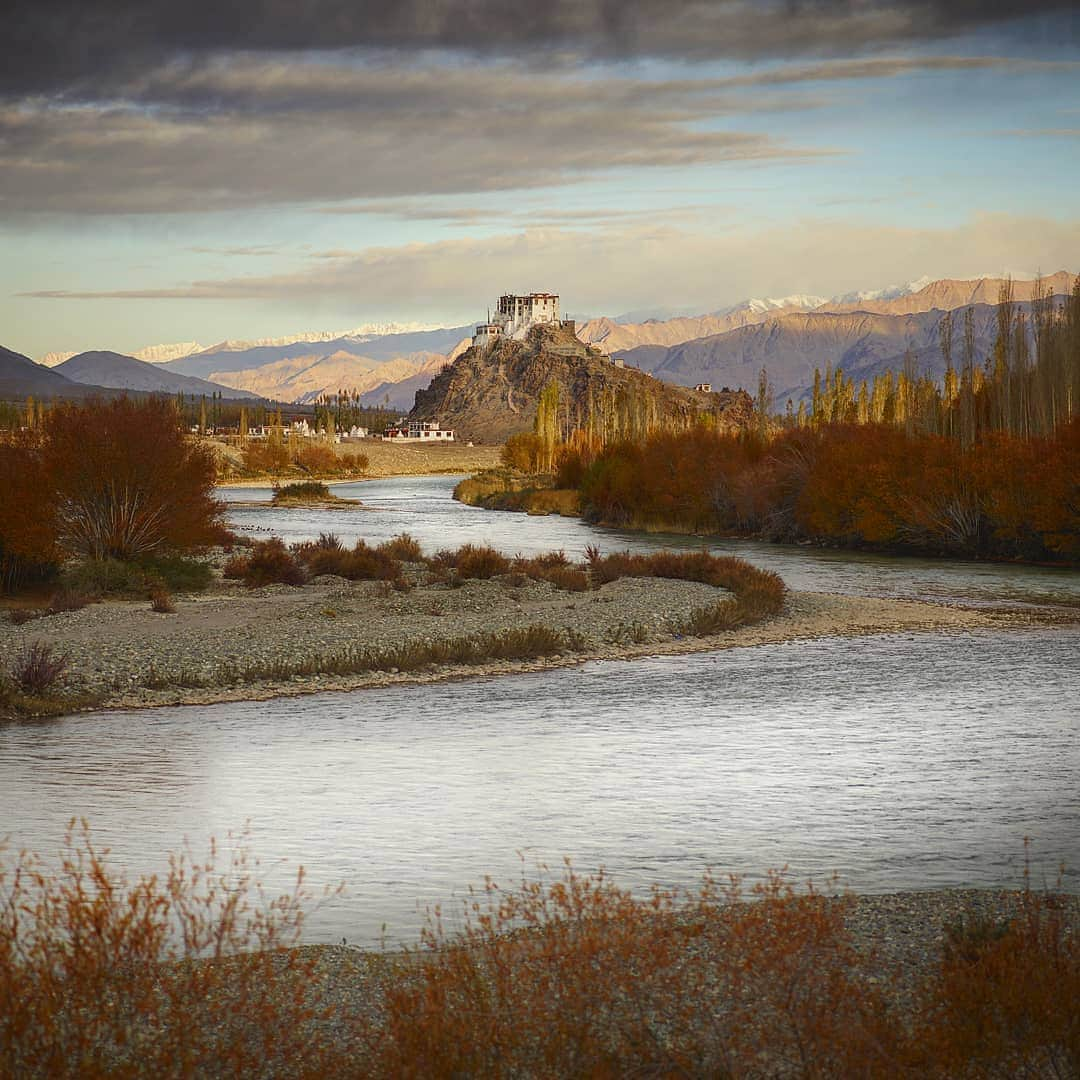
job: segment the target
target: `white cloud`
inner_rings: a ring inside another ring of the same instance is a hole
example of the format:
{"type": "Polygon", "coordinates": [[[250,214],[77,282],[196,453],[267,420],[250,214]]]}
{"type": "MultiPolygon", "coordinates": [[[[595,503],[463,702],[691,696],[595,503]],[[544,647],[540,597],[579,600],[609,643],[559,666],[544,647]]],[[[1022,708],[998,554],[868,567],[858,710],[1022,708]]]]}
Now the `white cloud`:
{"type": "Polygon", "coordinates": [[[969,277],[973,270],[1026,266],[1048,272],[1073,268],[1080,248],[1080,222],[983,213],[962,224],[946,228],[908,228],[808,220],[793,226],[705,233],[672,227],[635,226],[580,233],[563,228],[531,230],[489,238],[464,238],[373,249],[358,253],[329,253],[304,272],[203,281],[173,288],[82,292],[40,291],[26,295],[57,299],[194,300],[271,301],[300,308],[314,301],[363,299],[365,310],[396,316],[478,312],[495,296],[506,291],[557,290],[570,311],[611,312],[646,306],[692,307],[705,311],[745,297],[801,292],[830,295],[916,277],[969,277]]]}

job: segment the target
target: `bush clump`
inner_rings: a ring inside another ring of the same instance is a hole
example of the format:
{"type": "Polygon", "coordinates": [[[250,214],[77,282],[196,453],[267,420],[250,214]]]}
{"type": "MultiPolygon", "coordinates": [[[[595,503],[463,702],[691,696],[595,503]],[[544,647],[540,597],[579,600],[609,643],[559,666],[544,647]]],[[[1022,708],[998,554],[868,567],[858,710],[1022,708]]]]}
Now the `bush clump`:
{"type": "Polygon", "coordinates": [[[307,578],[303,567],[288,550],[280,539],[276,537],[255,543],[247,556],[235,556],[226,563],[223,574],[226,578],[243,580],[246,585],[254,587],[278,583],[296,586],[303,585],[307,578]]]}
{"type": "Polygon", "coordinates": [[[304,565],[311,576],[333,575],[352,580],[374,580],[393,581],[401,576],[400,562],[385,550],[385,544],[375,549],[360,538],[352,550],[346,549],[334,534],[322,534],[317,542],[297,545],[294,549],[295,558],[304,565]]]}
{"type": "Polygon", "coordinates": [[[69,661],[67,655],[58,655],[50,643],[38,640],[30,644],[15,658],[11,670],[11,679],[19,690],[25,694],[39,696],[51,691],[67,669],[69,661]]]}
{"type": "Polygon", "coordinates": [[[310,896],[299,874],[294,888],[277,898],[265,895],[242,848],[224,868],[213,843],[205,860],[185,852],[169,858],[167,873],[130,882],[106,863],[106,855],[92,845],[86,823],[78,833],[72,823],[56,871],[28,853],[13,857],[0,849],[0,891],[6,916],[0,920],[0,1075],[7,1077],[341,1075],[345,1062],[331,1060],[328,1046],[314,1031],[321,1006],[313,952],[294,948],[310,896]]]}
{"type": "Polygon", "coordinates": [[[490,546],[466,544],[457,550],[453,557],[453,565],[458,576],[463,579],[488,579],[509,572],[511,563],[508,558],[490,546]]]}
{"type": "Polygon", "coordinates": [[[584,570],[571,565],[564,551],[560,550],[529,558],[518,556],[513,563],[513,571],[530,579],[548,581],[558,589],[566,591],[587,591],[590,586],[589,576],[584,570]]]}
{"type": "Polygon", "coordinates": [[[274,504],[293,501],[322,500],[327,500],[334,498],[326,484],[318,481],[304,481],[291,483],[274,489],[271,500],[274,504]]]}
{"type": "Polygon", "coordinates": [[[401,562],[420,563],[424,561],[423,553],[420,545],[416,539],[407,533],[401,533],[379,545],[378,550],[401,562]]]}

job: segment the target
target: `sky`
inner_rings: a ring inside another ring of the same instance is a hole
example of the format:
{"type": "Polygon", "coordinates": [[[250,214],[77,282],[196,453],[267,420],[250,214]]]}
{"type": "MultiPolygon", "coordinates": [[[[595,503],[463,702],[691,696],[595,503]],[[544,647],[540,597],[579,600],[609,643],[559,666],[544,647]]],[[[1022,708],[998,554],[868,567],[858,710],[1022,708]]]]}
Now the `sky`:
{"type": "Polygon", "coordinates": [[[624,0],[293,0],[224,4],[198,0],[17,0],[2,18],[7,46],[0,76],[0,344],[39,359],[46,351],[131,350],[154,343],[258,338],[387,322],[458,325],[480,320],[501,292],[558,291],[565,312],[582,317],[646,310],[714,311],[750,297],[836,294],[919,279],[1080,270],[1080,8],[1070,0],[624,0]]]}

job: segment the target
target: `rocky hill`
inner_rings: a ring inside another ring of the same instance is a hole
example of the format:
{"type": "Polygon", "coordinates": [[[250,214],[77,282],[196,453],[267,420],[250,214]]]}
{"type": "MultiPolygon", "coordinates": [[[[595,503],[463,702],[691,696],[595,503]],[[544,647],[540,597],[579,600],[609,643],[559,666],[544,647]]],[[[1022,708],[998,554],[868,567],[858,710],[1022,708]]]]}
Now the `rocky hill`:
{"type": "Polygon", "coordinates": [[[539,396],[552,380],[559,384],[561,406],[570,425],[586,427],[591,415],[598,425],[614,416],[649,415],[660,425],[677,427],[691,424],[706,414],[724,426],[739,427],[751,422],[752,402],[748,394],[730,391],[707,393],[665,383],[635,369],[616,366],[609,357],[583,344],[571,332],[555,327],[535,327],[523,343],[505,339],[486,350],[471,347],[434,379],[428,389],[417,392],[410,419],[437,420],[457,431],[459,438],[485,443],[500,442],[515,434],[532,430],[539,396]]]}

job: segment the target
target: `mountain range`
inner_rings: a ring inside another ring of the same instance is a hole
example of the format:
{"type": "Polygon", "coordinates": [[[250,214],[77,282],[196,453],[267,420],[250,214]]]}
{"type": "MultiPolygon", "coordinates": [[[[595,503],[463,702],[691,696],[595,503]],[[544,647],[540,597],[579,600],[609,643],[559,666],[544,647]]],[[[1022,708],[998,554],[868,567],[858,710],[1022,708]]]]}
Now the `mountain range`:
{"type": "MultiPolygon", "coordinates": [[[[981,364],[992,347],[996,332],[997,304],[1003,279],[986,278],[975,280],[942,280],[929,282],[913,292],[846,303],[829,302],[812,310],[772,312],[736,328],[689,339],[666,347],[654,342],[658,332],[647,322],[636,346],[611,349],[612,354],[667,381],[689,386],[702,382],[756,391],[760,369],[765,368],[775,389],[777,403],[807,397],[815,368],[839,367],[858,380],[901,368],[909,349],[920,374],[927,371],[939,378],[944,372],[938,328],[945,311],[973,309],[975,362],[981,364]]],[[[1076,278],[1063,270],[1042,280],[1042,287],[1059,296],[1070,293],[1076,278]]],[[[1026,306],[1037,284],[1032,281],[1013,281],[1013,298],[1026,306]]],[[[955,334],[958,364],[961,330],[958,324],[955,334]]]]}
{"type": "MultiPolygon", "coordinates": [[[[919,370],[941,375],[942,362],[937,329],[943,312],[972,306],[976,315],[976,359],[982,361],[996,334],[994,309],[1003,280],[990,277],[966,280],[922,278],[904,285],[850,293],[827,300],[805,295],[750,300],[705,314],[626,321],[629,316],[592,318],[578,324],[579,339],[669,382],[690,386],[703,382],[756,391],[760,369],[766,367],[780,403],[806,395],[815,367],[840,366],[849,374],[867,378],[888,367],[899,368],[907,351],[913,352],[919,370]]],[[[372,323],[345,333],[317,331],[284,338],[221,342],[205,349],[195,342],[147,346],[127,358],[118,353],[49,354],[55,372],[70,373],[76,382],[123,388],[260,397],[304,404],[343,390],[358,396],[362,403],[409,411],[416,394],[470,345],[472,325],[437,328],[372,323]],[[167,381],[182,377],[206,382],[181,384],[167,381]]],[[[1061,270],[1041,282],[1058,296],[1070,292],[1074,276],[1061,270]]],[[[1036,283],[1014,279],[1013,296],[1019,302],[1029,301],[1036,283]]],[[[50,391],[11,390],[13,396],[50,391]]]]}
{"type": "Polygon", "coordinates": [[[225,397],[242,398],[260,396],[240,389],[231,389],[222,385],[164,370],[162,366],[139,360],[134,357],[107,351],[90,351],[73,356],[50,370],[76,383],[127,390],[174,394],[182,393],[194,396],[220,394],[225,397]]]}

